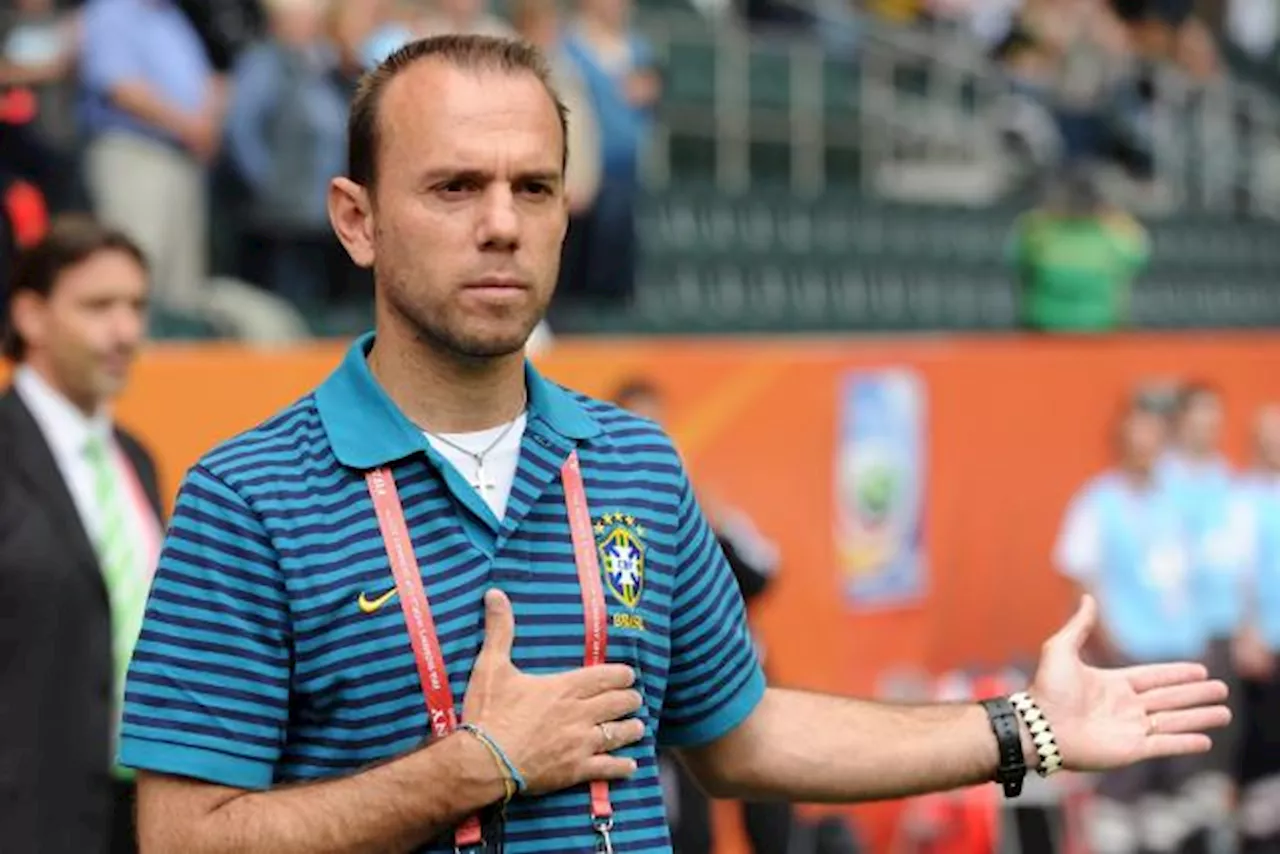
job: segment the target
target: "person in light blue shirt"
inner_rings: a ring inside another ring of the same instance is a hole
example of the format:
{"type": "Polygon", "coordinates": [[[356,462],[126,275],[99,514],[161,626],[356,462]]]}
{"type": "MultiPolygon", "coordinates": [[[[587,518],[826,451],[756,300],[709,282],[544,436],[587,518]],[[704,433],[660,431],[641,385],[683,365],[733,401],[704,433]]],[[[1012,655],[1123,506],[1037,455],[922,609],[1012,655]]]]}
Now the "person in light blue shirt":
{"type": "Polygon", "coordinates": [[[1276,668],[1280,651],[1280,403],[1262,407],[1257,416],[1255,430],[1256,461],[1254,466],[1243,478],[1243,489],[1251,510],[1252,535],[1249,541],[1252,546],[1248,617],[1249,625],[1236,643],[1236,661],[1242,680],[1242,746],[1238,757],[1241,854],[1266,854],[1280,850],[1280,669],[1276,668]]]}
{"type": "MultiPolygon", "coordinates": [[[[1054,562],[1060,572],[1098,599],[1102,622],[1091,651],[1096,661],[1114,666],[1201,656],[1205,641],[1205,627],[1192,590],[1190,549],[1177,496],[1157,475],[1157,463],[1165,447],[1168,433],[1165,415],[1137,401],[1123,414],[1116,432],[1117,465],[1089,480],[1070,501],[1055,547],[1054,562]]],[[[1088,841],[1095,854],[1137,854],[1148,851],[1203,852],[1209,830],[1193,808],[1202,774],[1199,762],[1182,759],[1143,763],[1103,775],[1087,823],[1088,841]]]]}
{"type": "Polygon", "coordinates": [[[1174,445],[1161,459],[1157,473],[1177,495],[1194,545],[1193,574],[1198,607],[1202,609],[1212,640],[1222,642],[1235,636],[1240,627],[1243,604],[1240,581],[1240,555],[1231,532],[1232,513],[1237,495],[1235,479],[1231,466],[1219,449],[1224,415],[1220,395],[1208,385],[1190,384],[1180,392],[1173,417],[1174,445]]]}
{"type": "MultiPolygon", "coordinates": [[[[1243,627],[1245,574],[1248,557],[1246,528],[1248,509],[1229,461],[1220,450],[1225,412],[1220,392],[1206,383],[1189,382],[1178,391],[1172,416],[1173,443],[1158,465],[1158,477],[1176,496],[1191,549],[1191,591],[1207,632],[1204,660],[1214,675],[1236,690],[1240,686],[1232,655],[1233,642],[1243,627]]],[[[1234,774],[1234,759],[1239,747],[1239,726],[1233,726],[1216,738],[1211,763],[1217,788],[1225,790],[1234,774]]],[[[1240,692],[1233,689],[1233,695],[1239,700],[1240,692]]]]}
{"type": "Polygon", "coordinates": [[[202,291],[208,277],[207,238],[207,168],[220,150],[224,104],[221,86],[199,35],[175,0],[89,0],[83,11],[80,73],[82,129],[86,138],[86,176],[96,215],[107,223],[123,230],[138,242],[150,261],[157,300],[172,309],[195,312],[203,308],[202,291]]]}

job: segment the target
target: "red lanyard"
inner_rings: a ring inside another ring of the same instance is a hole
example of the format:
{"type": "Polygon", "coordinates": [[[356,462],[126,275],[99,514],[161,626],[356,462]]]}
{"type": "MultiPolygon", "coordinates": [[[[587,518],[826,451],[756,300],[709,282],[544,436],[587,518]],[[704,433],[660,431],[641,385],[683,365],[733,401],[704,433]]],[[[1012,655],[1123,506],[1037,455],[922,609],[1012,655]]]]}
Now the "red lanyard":
{"type": "MultiPolygon", "coordinates": [[[[381,468],[367,472],[366,481],[373,501],[412,644],[433,737],[440,738],[451,734],[458,726],[457,711],[444,664],[444,659],[394,479],[389,469],[381,468]]],[[[573,451],[560,469],[584,607],[585,650],[584,665],[593,666],[605,663],[607,647],[607,612],[589,513],[577,453],[573,451]]],[[[593,827],[601,834],[602,850],[611,852],[612,809],[606,781],[593,781],[590,786],[593,827]]],[[[474,815],[465,819],[455,832],[455,846],[460,850],[484,843],[479,817],[474,815]]]]}

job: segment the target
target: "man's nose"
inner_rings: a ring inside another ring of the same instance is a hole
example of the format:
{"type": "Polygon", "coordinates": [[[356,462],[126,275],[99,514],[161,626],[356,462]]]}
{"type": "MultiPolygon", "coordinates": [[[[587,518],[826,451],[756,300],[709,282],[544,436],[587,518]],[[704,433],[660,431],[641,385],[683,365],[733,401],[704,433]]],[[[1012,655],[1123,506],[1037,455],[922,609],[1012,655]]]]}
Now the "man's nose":
{"type": "Polygon", "coordinates": [[[518,245],[519,231],[519,214],[516,208],[515,199],[510,186],[496,182],[489,187],[485,195],[480,213],[479,230],[479,241],[483,247],[499,249],[510,249],[518,245]]]}

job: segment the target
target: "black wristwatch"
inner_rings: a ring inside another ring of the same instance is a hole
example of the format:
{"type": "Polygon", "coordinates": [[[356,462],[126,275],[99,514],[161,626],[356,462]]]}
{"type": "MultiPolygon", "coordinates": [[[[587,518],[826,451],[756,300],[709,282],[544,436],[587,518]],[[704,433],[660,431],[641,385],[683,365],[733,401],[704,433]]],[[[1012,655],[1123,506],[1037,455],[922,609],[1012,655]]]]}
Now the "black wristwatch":
{"type": "Polygon", "coordinates": [[[1016,798],[1021,794],[1027,768],[1024,756],[1018,715],[1012,704],[1006,697],[983,699],[981,704],[987,712],[991,728],[997,740],[999,763],[994,781],[1001,784],[1006,798],[1016,798]]]}

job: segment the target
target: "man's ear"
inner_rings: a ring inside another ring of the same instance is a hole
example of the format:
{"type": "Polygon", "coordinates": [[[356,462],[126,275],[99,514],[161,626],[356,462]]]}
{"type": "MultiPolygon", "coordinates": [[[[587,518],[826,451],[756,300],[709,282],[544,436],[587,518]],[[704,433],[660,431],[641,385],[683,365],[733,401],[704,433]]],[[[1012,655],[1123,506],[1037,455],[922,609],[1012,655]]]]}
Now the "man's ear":
{"type": "Polygon", "coordinates": [[[30,290],[23,290],[13,295],[10,305],[10,321],[14,334],[20,339],[27,350],[40,348],[46,339],[48,322],[47,301],[45,297],[30,290]]]}
{"type": "Polygon", "coordinates": [[[365,187],[344,177],[336,177],[330,182],[327,200],[328,212],[333,229],[354,263],[361,268],[372,268],[375,259],[374,222],[371,196],[365,187]]]}

